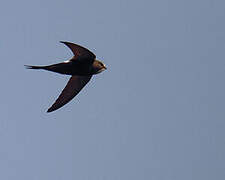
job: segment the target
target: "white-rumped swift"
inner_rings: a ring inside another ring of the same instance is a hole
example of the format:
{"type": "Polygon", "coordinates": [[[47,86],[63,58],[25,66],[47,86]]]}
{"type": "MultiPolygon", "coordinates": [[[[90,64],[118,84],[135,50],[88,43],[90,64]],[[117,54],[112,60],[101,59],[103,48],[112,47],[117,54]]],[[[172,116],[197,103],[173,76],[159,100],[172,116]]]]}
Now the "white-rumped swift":
{"type": "Polygon", "coordinates": [[[60,63],[51,65],[43,66],[36,66],[24,65],[29,69],[42,69],[44,70],[56,72],[61,74],[72,75],[67,84],[57,99],[54,103],[47,111],[47,112],[51,112],[56,110],[68,103],[68,102],[74,98],[89,81],[93,75],[97,74],[105,70],[106,66],[100,61],[96,60],[96,56],[92,52],[85,48],[79,45],[73,43],[61,41],[59,42],[63,43],[70,48],[74,55],[70,60],[60,63]]]}

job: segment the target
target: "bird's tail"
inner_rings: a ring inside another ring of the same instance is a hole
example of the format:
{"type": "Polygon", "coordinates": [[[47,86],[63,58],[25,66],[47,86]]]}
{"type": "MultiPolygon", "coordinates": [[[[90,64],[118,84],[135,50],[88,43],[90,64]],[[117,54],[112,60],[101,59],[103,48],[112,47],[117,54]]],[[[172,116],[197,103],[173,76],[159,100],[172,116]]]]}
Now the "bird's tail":
{"type": "Polygon", "coordinates": [[[28,69],[41,69],[49,71],[56,72],[62,74],[71,74],[69,70],[68,72],[68,68],[70,71],[71,67],[70,69],[70,64],[68,63],[57,63],[59,64],[55,64],[46,66],[34,66],[26,65],[24,66],[28,69]]]}
{"type": "Polygon", "coordinates": [[[27,69],[44,69],[44,66],[36,66],[24,65],[27,69]]]}

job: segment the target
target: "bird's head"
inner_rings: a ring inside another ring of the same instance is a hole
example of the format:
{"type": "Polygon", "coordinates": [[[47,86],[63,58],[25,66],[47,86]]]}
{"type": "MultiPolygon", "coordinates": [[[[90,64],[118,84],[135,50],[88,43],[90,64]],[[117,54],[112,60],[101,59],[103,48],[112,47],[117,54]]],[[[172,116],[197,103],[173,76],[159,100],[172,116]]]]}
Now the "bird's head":
{"type": "Polygon", "coordinates": [[[107,69],[105,65],[105,64],[98,60],[96,60],[93,62],[93,66],[94,74],[97,74],[102,72],[107,69]]]}

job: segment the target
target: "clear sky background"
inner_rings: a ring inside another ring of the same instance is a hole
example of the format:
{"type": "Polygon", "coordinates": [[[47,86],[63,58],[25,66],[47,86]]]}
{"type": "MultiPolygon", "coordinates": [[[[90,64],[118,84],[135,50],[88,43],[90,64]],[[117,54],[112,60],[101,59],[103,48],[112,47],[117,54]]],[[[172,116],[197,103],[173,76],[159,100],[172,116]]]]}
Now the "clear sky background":
{"type": "Polygon", "coordinates": [[[219,0],[124,0],[68,0],[60,1],[40,0],[32,1],[28,0],[12,1],[2,0],[0,7],[0,58],[1,62],[0,79],[1,84],[0,123],[0,179],[5,180],[136,180],[225,180],[225,39],[225,1],[219,0]],[[47,109],[51,106],[67,82],[69,77],[49,72],[28,70],[23,67],[24,64],[37,65],[45,65],[68,60],[72,55],[69,49],[59,42],[60,40],[78,43],[88,48],[96,54],[98,59],[102,60],[108,67],[107,71],[95,76],[74,100],[59,110],[52,113],[46,113],[47,109]]]}

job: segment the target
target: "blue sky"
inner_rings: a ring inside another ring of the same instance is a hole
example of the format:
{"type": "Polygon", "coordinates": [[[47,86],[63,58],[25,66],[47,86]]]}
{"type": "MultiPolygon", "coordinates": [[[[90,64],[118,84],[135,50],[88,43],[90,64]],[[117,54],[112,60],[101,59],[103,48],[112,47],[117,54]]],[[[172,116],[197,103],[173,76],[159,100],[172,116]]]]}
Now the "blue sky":
{"type": "Polygon", "coordinates": [[[214,179],[221,180],[225,179],[225,131],[225,86],[224,82],[225,70],[225,26],[224,22],[225,14],[225,1],[216,0],[155,0],[149,1],[145,0],[133,1],[118,0],[110,1],[96,0],[56,1],[44,0],[34,1],[22,0],[20,1],[2,1],[0,8],[0,53],[1,64],[0,79],[1,83],[0,158],[0,179],[16,180],[65,180],[81,179],[86,180],[191,180],[209,180],[214,179]],[[56,63],[69,59],[72,55],[69,49],[59,42],[60,40],[73,42],[85,46],[95,53],[108,67],[107,71],[95,76],[74,100],[62,108],[52,113],[45,113],[55,100],[68,81],[69,77],[49,72],[25,70],[23,64],[42,65],[56,63]]]}

